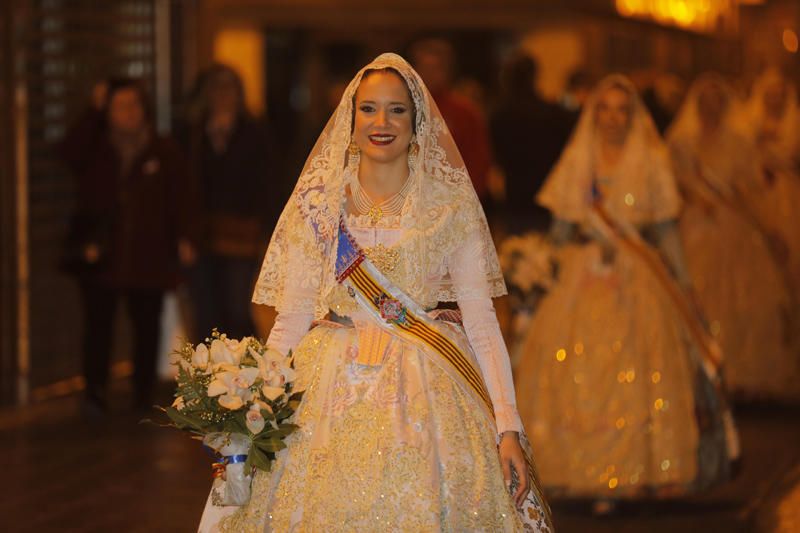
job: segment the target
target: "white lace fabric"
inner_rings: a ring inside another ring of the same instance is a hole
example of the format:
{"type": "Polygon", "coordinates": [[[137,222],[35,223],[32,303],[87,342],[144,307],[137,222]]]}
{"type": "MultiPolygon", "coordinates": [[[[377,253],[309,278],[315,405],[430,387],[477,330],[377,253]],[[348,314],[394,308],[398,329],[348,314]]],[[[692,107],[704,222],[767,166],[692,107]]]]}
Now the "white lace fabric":
{"type": "Polygon", "coordinates": [[[348,160],[347,149],[350,143],[354,96],[365,71],[391,68],[402,76],[410,90],[415,110],[416,141],[419,149],[410,173],[413,184],[400,215],[400,227],[403,231],[398,274],[392,279],[423,307],[434,307],[438,301],[457,301],[458,295],[445,267],[447,259],[468,235],[474,235],[485,243],[477,263],[487,282],[491,298],[505,294],[505,285],[485,217],[460,154],[433,99],[417,73],[401,57],[394,54],[383,54],[359,72],[347,87],[340,103],[309,156],[293,193],[279,220],[267,251],[253,298],[254,302],[274,306],[280,312],[305,311],[312,302],[316,318],[322,318],[339,298],[334,270],[339,219],[344,208],[346,185],[357,175],[358,159],[353,164],[348,160]],[[309,290],[298,297],[293,288],[289,298],[287,288],[297,283],[309,290]],[[294,279],[298,270],[303,273],[302,279],[294,279]]]}
{"type": "MultiPolygon", "coordinates": [[[[491,290],[482,271],[475,267],[480,264],[479,258],[485,254],[483,241],[476,235],[472,235],[447,258],[448,270],[462,315],[466,335],[476,355],[494,407],[498,432],[513,431],[522,432],[522,427],[517,410],[509,355],[498,324],[491,298],[491,290]]],[[[314,308],[310,307],[304,312],[280,313],[268,340],[269,345],[285,353],[297,344],[307,332],[314,318],[314,308]]],[[[352,216],[347,217],[348,228],[363,249],[380,244],[388,248],[395,246],[402,238],[402,229],[398,228],[370,226],[367,218],[352,216]]],[[[355,310],[348,313],[358,328],[378,327],[363,319],[363,312],[355,310]]],[[[302,298],[306,288],[297,283],[298,298],[302,298]]]]}
{"type": "Polygon", "coordinates": [[[340,103],[309,156],[293,193],[279,220],[267,251],[253,297],[255,303],[273,306],[280,312],[268,342],[273,347],[284,352],[295,347],[315,319],[323,319],[331,309],[339,315],[350,316],[358,324],[358,310],[334,275],[339,219],[345,211],[348,184],[357,177],[358,163],[348,158],[355,93],[365,72],[389,68],[400,74],[409,88],[414,105],[416,142],[419,148],[408,177],[413,183],[399,216],[385,218],[374,228],[368,218],[348,215],[348,225],[361,246],[366,248],[380,244],[397,251],[398,263],[386,276],[424,308],[434,308],[438,302],[457,301],[462,311],[467,336],[478,357],[497,416],[498,430],[522,430],[516,408],[508,354],[498,326],[491,299],[507,292],[486,219],[461,156],[432,97],[419,76],[401,57],[394,54],[383,54],[359,72],[347,87],[340,103]]]}

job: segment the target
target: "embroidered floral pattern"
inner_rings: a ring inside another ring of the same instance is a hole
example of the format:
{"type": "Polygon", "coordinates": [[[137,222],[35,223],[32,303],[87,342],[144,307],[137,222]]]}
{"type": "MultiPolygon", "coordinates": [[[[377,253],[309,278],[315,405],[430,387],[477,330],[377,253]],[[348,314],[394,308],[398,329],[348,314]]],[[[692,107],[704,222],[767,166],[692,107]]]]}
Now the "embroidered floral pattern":
{"type": "MultiPolygon", "coordinates": [[[[537,531],[529,522],[524,525],[505,488],[497,454],[494,431],[476,407],[473,400],[414,347],[401,343],[387,353],[384,364],[353,382],[348,354],[359,337],[355,328],[317,327],[309,333],[295,351],[299,385],[307,389],[295,421],[304,428],[290,437],[289,448],[280,454],[272,477],[256,476],[251,502],[223,523],[224,532],[257,533],[264,531],[376,531],[537,531]]],[[[538,507],[531,516],[539,516],[539,532],[549,531],[542,518],[545,513],[538,507]]]]}

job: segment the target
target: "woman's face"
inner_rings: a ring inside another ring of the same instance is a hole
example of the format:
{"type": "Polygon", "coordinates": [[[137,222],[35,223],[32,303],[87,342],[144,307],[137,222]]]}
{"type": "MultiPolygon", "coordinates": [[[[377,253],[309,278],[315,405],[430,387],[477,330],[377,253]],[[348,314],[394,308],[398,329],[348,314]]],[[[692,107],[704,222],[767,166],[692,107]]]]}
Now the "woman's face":
{"type": "Polygon", "coordinates": [[[632,110],[631,109],[632,102],[628,92],[618,87],[609,87],[600,94],[595,110],[598,133],[607,142],[620,145],[624,143],[630,128],[632,110]]]}
{"type": "Polygon", "coordinates": [[[137,89],[133,88],[123,88],[114,92],[108,104],[108,109],[107,114],[110,128],[115,131],[126,134],[134,134],[140,132],[145,126],[145,112],[141,99],[141,95],[137,89]]]}
{"type": "Polygon", "coordinates": [[[728,107],[728,97],[719,85],[714,83],[704,87],[699,93],[697,101],[697,111],[702,125],[705,129],[712,130],[719,126],[728,107]]]}
{"type": "Polygon", "coordinates": [[[362,156],[377,162],[388,163],[407,156],[413,130],[413,106],[406,83],[399,75],[388,71],[376,71],[363,78],[356,92],[355,99],[354,126],[353,136],[362,156]]]}
{"type": "Polygon", "coordinates": [[[211,113],[222,113],[233,114],[237,113],[241,105],[239,85],[235,77],[230,72],[220,72],[210,81],[208,89],[209,105],[211,113]]]}

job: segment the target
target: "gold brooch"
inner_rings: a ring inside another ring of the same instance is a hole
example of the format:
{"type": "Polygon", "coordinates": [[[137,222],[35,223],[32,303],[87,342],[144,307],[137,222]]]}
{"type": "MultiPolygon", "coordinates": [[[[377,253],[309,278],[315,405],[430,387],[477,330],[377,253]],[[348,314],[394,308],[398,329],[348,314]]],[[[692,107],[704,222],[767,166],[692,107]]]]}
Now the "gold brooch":
{"type": "Polygon", "coordinates": [[[400,255],[399,251],[386,247],[380,243],[375,246],[366,248],[365,252],[370,261],[380,270],[383,272],[392,272],[396,267],[399,261],[400,255]]]}
{"type": "Polygon", "coordinates": [[[375,226],[383,217],[383,210],[378,206],[372,206],[367,213],[371,220],[375,226]]]}

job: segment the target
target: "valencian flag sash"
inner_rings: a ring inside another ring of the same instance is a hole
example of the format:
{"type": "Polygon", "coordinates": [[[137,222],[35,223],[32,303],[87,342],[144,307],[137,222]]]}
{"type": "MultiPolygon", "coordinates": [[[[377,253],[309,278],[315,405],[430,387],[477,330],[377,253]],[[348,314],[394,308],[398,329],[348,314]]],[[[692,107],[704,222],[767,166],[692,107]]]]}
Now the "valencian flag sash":
{"type": "MultiPolygon", "coordinates": [[[[452,336],[449,326],[430,317],[426,311],[392,282],[371,262],[345,226],[344,221],[340,220],[338,236],[335,272],[337,281],[347,287],[348,294],[364,309],[377,325],[386,331],[421,348],[424,354],[438,356],[429,358],[472,397],[491,423],[495,427],[494,412],[491,400],[481,372],[474,355],[466,353],[452,336]]],[[[521,438],[528,468],[531,492],[544,509],[546,522],[552,524],[550,509],[539,491],[540,484],[532,461],[528,443],[521,438]]]]}

